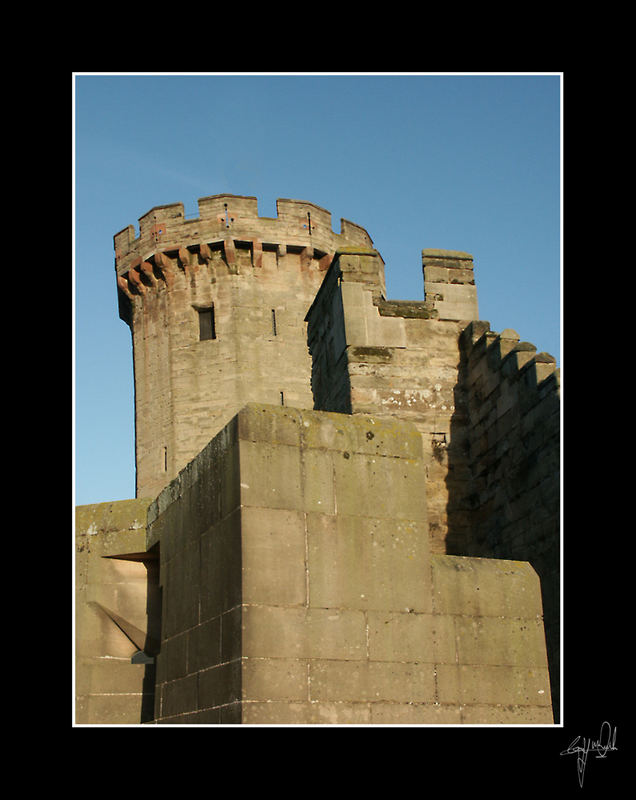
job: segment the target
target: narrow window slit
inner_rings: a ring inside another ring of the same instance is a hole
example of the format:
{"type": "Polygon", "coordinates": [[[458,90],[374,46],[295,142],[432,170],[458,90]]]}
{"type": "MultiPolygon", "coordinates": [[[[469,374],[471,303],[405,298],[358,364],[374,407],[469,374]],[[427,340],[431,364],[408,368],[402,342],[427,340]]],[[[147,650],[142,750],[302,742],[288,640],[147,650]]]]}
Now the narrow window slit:
{"type": "Polygon", "coordinates": [[[214,309],[214,305],[213,307],[202,309],[197,309],[199,317],[199,335],[200,341],[216,339],[214,309]]]}

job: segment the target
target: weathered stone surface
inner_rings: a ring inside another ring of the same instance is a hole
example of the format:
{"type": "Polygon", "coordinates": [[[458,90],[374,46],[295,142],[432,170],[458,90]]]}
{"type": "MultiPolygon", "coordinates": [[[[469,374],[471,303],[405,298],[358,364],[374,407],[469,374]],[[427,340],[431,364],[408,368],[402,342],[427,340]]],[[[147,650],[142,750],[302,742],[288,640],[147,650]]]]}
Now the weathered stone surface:
{"type": "Polygon", "coordinates": [[[250,404],[240,412],[230,431],[217,435],[226,445],[211,444],[165,492],[172,504],[155,504],[149,536],[162,552],[162,587],[165,610],[155,713],[157,723],[185,724],[214,713],[250,724],[349,724],[463,722],[465,710],[477,704],[488,709],[487,717],[499,720],[487,697],[490,685],[502,675],[493,703],[527,710],[520,717],[546,705],[541,681],[546,674],[538,580],[528,564],[430,555],[421,437],[410,423],[365,416],[352,416],[250,404]],[[216,470],[212,452],[222,461],[236,451],[238,471],[216,470]],[[201,504],[197,498],[212,492],[240,500],[201,504]],[[194,540],[184,534],[194,528],[203,531],[194,540]],[[466,680],[458,670],[463,664],[471,669],[466,680]],[[219,518],[216,508],[234,509],[219,518]],[[200,513],[207,513],[211,524],[207,529],[200,513]]]}
{"type": "Polygon", "coordinates": [[[131,663],[132,656],[160,634],[148,621],[148,607],[157,601],[155,589],[156,565],[145,551],[146,512],[149,504],[147,499],[132,500],[76,507],[75,533],[76,537],[75,605],[76,649],[76,723],[81,724],[138,724],[151,716],[154,691],[153,666],[131,663]]]}
{"type": "Polygon", "coordinates": [[[324,277],[324,258],[331,258],[338,248],[356,264],[372,243],[365,230],[343,219],[340,234],[332,231],[330,213],[309,202],[278,200],[278,219],[258,218],[256,198],[220,195],[199,200],[200,219],[184,220],[182,204],[155,207],[140,219],[140,237],[134,241],[131,226],[115,236],[116,270],[119,279],[121,315],[132,328],[135,361],[137,494],[157,495],[246,402],[253,400],[309,408],[313,407],[310,385],[311,360],[307,352],[304,317],[324,277]],[[213,315],[213,335],[203,341],[200,336],[199,313],[206,310],[213,315]]]}
{"type": "Polygon", "coordinates": [[[259,218],[254,197],[218,195],[200,199],[198,219],[184,220],[182,203],[155,207],[140,219],[139,238],[131,225],[115,236],[119,313],[132,329],[135,376],[137,490],[153,498],[83,507],[77,514],[77,721],[136,724],[151,720],[159,724],[546,724],[559,704],[559,374],[554,358],[526,342],[512,328],[497,333],[479,319],[472,256],[460,251],[422,250],[425,300],[387,300],[383,260],[364,229],[342,219],[340,235],[332,232],[330,212],[310,203],[279,199],[276,219],[259,218]]]}

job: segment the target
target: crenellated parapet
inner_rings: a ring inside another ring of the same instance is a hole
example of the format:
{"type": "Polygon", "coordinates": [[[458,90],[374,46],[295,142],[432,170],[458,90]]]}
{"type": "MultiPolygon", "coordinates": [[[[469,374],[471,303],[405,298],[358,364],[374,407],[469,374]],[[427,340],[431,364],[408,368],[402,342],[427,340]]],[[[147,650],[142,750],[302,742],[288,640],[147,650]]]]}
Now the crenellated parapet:
{"type": "Polygon", "coordinates": [[[556,361],[508,329],[496,334],[479,318],[472,255],[456,250],[422,249],[423,299],[387,300],[384,261],[364,229],[343,219],[334,233],[330,212],[312,203],[278,199],[275,217],[260,217],[255,197],[221,194],[198,199],[198,215],[186,218],[183,203],[156,206],[113,237],[120,316],[130,325],[134,368],[136,500],[115,510],[125,524],[94,525],[90,508],[78,541],[81,604],[78,694],[81,723],[152,721],[162,724],[549,724],[559,703],[560,645],[560,381],[556,361]]]}
{"type": "Polygon", "coordinates": [[[515,330],[507,329],[499,333],[492,332],[487,321],[469,323],[459,338],[461,356],[459,381],[469,423],[466,444],[471,475],[471,506],[476,509],[472,524],[470,554],[494,553],[501,557],[525,558],[540,565],[545,550],[558,544],[560,472],[560,371],[553,356],[520,339],[515,330]]]}
{"type": "Polygon", "coordinates": [[[461,333],[460,344],[470,377],[468,387],[475,392],[476,403],[480,403],[491,395],[505,380],[508,386],[517,386],[520,391],[519,398],[524,407],[530,406],[535,402],[531,392],[553,390],[558,394],[560,385],[560,372],[557,367],[555,357],[545,352],[537,352],[536,346],[528,342],[521,341],[518,333],[510,328],[498,333],[490,331],[490,323],[486,321],[472,321],[461,333]]]}
{"type": "Polygon", "coordinates": [[[278,199],[276,218],[259,217],[256,197],[221,194],[198,199],[198,217],[186,219],[183,203],[156,206],[139,218],[138,236],[132,224],[114,236],[116,276],[120,317],[131,327],[135,371],[135,403],[137,492],[154,496],[201,448],[246,401],[257,400],[303,407],[311,404],[310,369],[303,318],[339,247],[368,248],[373,244],[366,230],[342,219],[340,233],[333,232],[331,213],[310,202],[278,199]]]}
{"type": "Polygon", "coordinates": [[[195,218],[185,218],[183,203],[156,206],[139,218],[139,235],[135,237],[135,228],[131,224],[114,236],[115,262],[118,290],[131,301],[164,283],[169,289],[178,274],[196,273],[203,267],[212,265],[218,255],[222,269],[232,274],[238,271],[243,255],[247,254],[247,263],[256,270],[263,267],[264,253],[275,253],[277,263],[291,253],[297,254],[301,269],[325,271],[338,247],[355,245],[371,247],[373,242],[365,229],[342,218],[340,234],[333,231],[331,213],[313,203],[288,199],[277,199],[277,218],[259,217],[256,197],[221,194],[198,199],[199,216],[195,218]]]}
{"type": "Polygon", "coordinates": [[[558,705],[559,687],[560,596],[560,372],[554,357],[521,340],[511,328],[495,334],[486,321],[474,321],[463,330],[459,340],[461,356],[459,383],[469,424],[465,428],[465,449],[469,475],[465,496],[470,532],[461,542],[462,554],[479,557],[511,558],[531,562],[541,580],[547,647],[552,676],[552,693],[558,705]]]}

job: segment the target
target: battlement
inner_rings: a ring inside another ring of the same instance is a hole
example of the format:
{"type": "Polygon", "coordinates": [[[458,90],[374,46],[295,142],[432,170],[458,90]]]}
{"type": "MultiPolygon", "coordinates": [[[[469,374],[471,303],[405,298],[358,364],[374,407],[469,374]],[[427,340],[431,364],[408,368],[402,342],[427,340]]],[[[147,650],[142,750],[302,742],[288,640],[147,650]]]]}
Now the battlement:
{"type": "Polygon", "coordinates": [[[560,381],[556,361],[508,329],[496,334],[478,315],[473,256],[460,250],[422,249],[423,299],[387,300],[384,261],[364,229],[343,219],[337,234],[328,211],[310,202],[278,199],[275,218],[260,217],[256,197],[221,194],[198,199],[198,215],[186,218],[183,203],[156,206],[114,237],[120,315],[131,327],[134,368],[136,501],[80,510],[77,542],[80,656],[77,689],[81,723],[153,721],[158,724],[550,724],[559,702],[560,646],[560,381]]]}
{"type": "Polygon", "coordinates": [[[425,298],[434,304],[441,317],[446,319],[467,320],[478,319],[478,306],[474,275],[473,255],[462,251],[431,249],[423,249],[422,254],[422,264],[425,298]]]}
{"type": "Polygon", "coordinates": [[[245,242],[256,243],[256,249],[280,247],[304,248],[311,246],[320,257],[334,252],[339,246],[350,244],[372,247],[372,241],[366,230],[355,223],[342,219],[340,233],[333,232],[331,213],[313,203],[290,199],[277,199],[277,218],[259,217],[256,197],[221,194],[198,199],[199,217],[186,219],[183,202],[156,206],[139,218],[139,236],[135,238],[135,228],[130,224],[114,236],[116,270],[119,277],[126,275],[130,269],[150,260],[156,254],[164,254],[188,248],[193,252],[202,246],[218,245],[227,242],[245,242]]]}
{"type": "Polygon", "coordinates": [[[472,375],[470,387],[483,380],[483,385],[480,389],[479,398],[489,397],[493,388],[503,379],[509,382],[520,380],[525,392],[540,388],[543,383],[549,379],[558,393],[560,386],[560,371],[557,367],[555,357],[545,352],[537,352],[536,346],[529,342],[521,341],[518,333],[510,328],[498,333],[490,331],[490,323],[486,321],[472,321],[461,333],[459,343],[465,359],[470,362],[472,375]],[[483,370],[479,365],[483,358],[483,370]]]}

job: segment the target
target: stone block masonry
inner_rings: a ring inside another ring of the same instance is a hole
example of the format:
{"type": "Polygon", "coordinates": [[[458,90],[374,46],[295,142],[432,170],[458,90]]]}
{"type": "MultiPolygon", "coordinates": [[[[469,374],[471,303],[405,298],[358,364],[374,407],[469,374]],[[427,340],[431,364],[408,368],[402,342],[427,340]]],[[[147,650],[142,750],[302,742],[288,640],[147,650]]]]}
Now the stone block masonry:
{"type": "Polygon", "coordinates": [[[119,312],[131,329],[135,379],[136,501],[82,507],[77,510],[77,720],[84,723],[231,724],[550,724],[558,711],[560,662],[559,373],[555,361],[508,329],[496,334],[479,318],[472,255],[457,250],[422,250],[423,300],[387,300],[384,263],[365,229],[342,219],[339,234],[332,230],[330,212],[308,202],[279,199],[276,218],[258,217],[256,198],[224,194],[200,198],[198,218],[186,220],[182,203],[155,207],[114,237],[119,312]]]}
{"type": "Polygon", "coordinates": [[[384,264],[375,249],[351,248],[337,252],[306,318],[312,363],[312,390],[316,409],[411,420],[422,435],[428,520],[432,553],[528,560],[541,578],[554,702],[559,704],[560,644],[560,419],[559,374],[554,358],[524,341],[513,330],[491,333],[489,323],[477,320],[471,255],[453,251],[423,250],[423,266],[427,299],[422,302],[384,300],[384,264]],[[452,308],[448,303],[448,287],[456,287],[452,308]]]}
{"type": "Polygon", "coordinates": [[[76,512],[75,620],[76,636],[76,723],[81,724],[138,724],[153,717],[154,689],[154,667],[153,660],[161,633],[152,623],[159,624],[157,586],[158,562],[153,554],[146,551],[146,523],[149,498],[77,507],[76,512]],[[153,655],[144,657],[144,650],[153,655]]]}
{"type": "Polygon", "coordinates": [[[474,275],[473,258],[471,254],[459,251],[424,249],[422,253],[422,262],[425,297],[433,302],[441,318],[447,319],[464,320],[478,319],[478,306],[474,275]]]}
{"type": "Polygon", "coordinates": [[[538,578],[530,566],[524,563],[431,556],[428,537],[421,436],[409,422],[249,404],[159,496],[149,509],[148,547],[159,548],[163,605],[162,640],[157,662],[156,723],[161,724],[293,724],[462,723],[486,718],[490,722],[548,723],[552,720],[538,578]]]}
{"type": "MultiPolygon", "coordinates": [[[[337,251],[318,293],[307,314],[309,350],[312,356],[312,387],[315,409],[357,414],[363,413],[412,421],[423,437],[429,525],[433,552],[446,553],[449,534],[456,539],[460,530],[465,534],[468,527],[463,496],[468,473],[463,459],[465,433],[462,426],[466,419],[461,389],[458,384],[460,355],[458,340],[463,324],[455,319],[442,318],[437,300],[417,301],[388,301],[384,299],[384,264],[374,249],[351,248],[337,251]]],[[[455,251],[442,260],[443,251],[431,251],[441,263],[455,263],[455,251]]],[[[471,257],[461,253],[464,262],[471,257]]],[[[445,274],[454,271],[445,266],[445,274]]]]}
{"type": "Polygon", "coordinates": [[[331,231],[331,213],[313,204],[292,200],[277,200],[277,219],[258,217],[256,198],[219,195],[199,199],[199,218],[186,220],[182,203],[155,207],[141,218],[138,238],[131,225],[114,236],[116,273],[120,315],[131,328],[135,374],[135,407],[137,496],[155,496],[247,402],[258,401],[303,407],[312,406],[310,383],[311,361],[307,352],[304,316],[338,247],[373,245],[367,232],[353,223],[341,219],[341,233],[331,231]]]}
{"type": "Polygon", "coordinates": [[[532,344],[521,341],[515,330],[507,329],[499,334],[492,332],[488,322],[471,322],[460,336],[461,359],[458,381],[464,388],[469,426],[466,430],[465,449],[469,472],[468,494],[470,511],[470,536],[462,539],[462,552],[467,555],[522,559],[532,563],[541,580],[547,644],[552,680],[552,693],[557,706],[560,693],[560,374],[553,355],[537,352],[532,344]]]}

